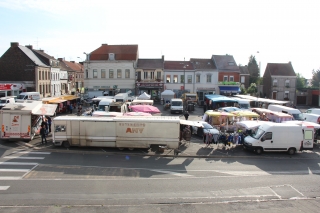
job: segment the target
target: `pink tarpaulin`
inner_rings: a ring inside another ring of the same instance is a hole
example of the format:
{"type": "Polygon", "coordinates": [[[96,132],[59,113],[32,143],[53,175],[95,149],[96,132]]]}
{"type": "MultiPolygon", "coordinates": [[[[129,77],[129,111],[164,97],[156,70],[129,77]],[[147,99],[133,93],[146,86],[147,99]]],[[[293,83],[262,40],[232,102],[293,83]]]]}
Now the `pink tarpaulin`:
{"type": "Polygon", "coordinates": [[[124,116],[153,116],[149,113],[143,112],[127,112],[129,113],[124,113],[124,116]]]}
{"type": "Polygon", "coordinates": [[[135,105],[128,107],[134,112],[138,112],[153,113],[160,113],[160,110],[156,107],[149,105],[135,105]]]}

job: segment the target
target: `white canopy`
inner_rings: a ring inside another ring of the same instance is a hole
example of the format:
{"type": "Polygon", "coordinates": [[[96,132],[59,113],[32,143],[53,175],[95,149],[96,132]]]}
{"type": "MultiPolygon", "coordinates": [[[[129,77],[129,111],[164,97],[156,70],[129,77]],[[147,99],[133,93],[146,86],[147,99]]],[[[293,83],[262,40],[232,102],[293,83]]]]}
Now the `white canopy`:
{"type": "Polygon", "coordinates": [[[138,99],[139,100],[149,100],[151,96],[149,95],[145,92],[139,96],[138,99]]]}
{"type": "Polygon", "coordinates": [[[175,95],[175,93],[171,90],[166,90],[162,92],[161,95],[175,95]]]}

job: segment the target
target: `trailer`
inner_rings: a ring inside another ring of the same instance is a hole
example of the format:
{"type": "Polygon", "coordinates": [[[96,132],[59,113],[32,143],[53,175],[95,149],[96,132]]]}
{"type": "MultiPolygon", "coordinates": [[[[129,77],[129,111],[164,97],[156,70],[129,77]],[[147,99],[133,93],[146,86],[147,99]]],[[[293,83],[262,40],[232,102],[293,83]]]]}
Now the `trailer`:
{"type": "Polygon", "coordinates": [[[0,110],[0,118],[1,130],[0,139],[7,140],[20,139],[25,141],[29,141],[33,139],[36,134],[38,134],[42,120],[42,116],[53,116],[56,110],[57,106],[56,104],[44,104],[40,101],[33,101],[29,100],[24,102],[12,104],[8,104],[0,110]]]}
{"type": "Polygon", "coordinates": [[[180,126],[180,119],[177,117],[153,116],[139,116],[104,117],[88,117],[60,116],[53,119],[53,144],[56,146],[65,146],[63,147],[78,146],[109,147],[122,149],[127,148],[131,150],[135,148],[149,148],[153,146],[163,146],[169,148],[175,149],[179,147],[180,126]]]}

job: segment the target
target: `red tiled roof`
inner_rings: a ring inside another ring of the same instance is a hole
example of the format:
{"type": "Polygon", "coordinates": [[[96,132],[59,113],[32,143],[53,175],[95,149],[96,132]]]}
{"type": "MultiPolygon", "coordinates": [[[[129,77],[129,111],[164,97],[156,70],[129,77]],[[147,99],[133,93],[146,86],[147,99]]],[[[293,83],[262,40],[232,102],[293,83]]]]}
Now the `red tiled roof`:
{"type": "Polygon", "coordinates": [[[83,65],[79,63],[76,63],[75,61],[75,63],[67,61],[63,61],[66,65],[74,71],[83,71],[83,65]]]}
{"type": "Polygon", "coordinates": [[[164,64],[164,69],[171,70],[194,70],[193,65],[190,61],[165,61],[164,64]]]}
{"type": "Polygon", "coordinates": [[[215,64],[214,64],[213,60],[209,59],[201,59],[191,58],[190,61],[192,62],[195,69],[217,69],[215,64]]]}
{"type": "Polygon", "coordinates": [[[270,74],[270,75],[287,76],[296,76],[296,73],[295,73],[291,63],[290,62],[288,63],[268,63],[266,69],[270,74]]]}
{"type": "Polygon", "coordinates": [[[90,53],[90,60],[108,60],[109,58],[109,53],[114,53],[115,55],[115,60],[137,60],[138,58],[138,45],[114,45],[102,44],[102,46],[90,53]]]}

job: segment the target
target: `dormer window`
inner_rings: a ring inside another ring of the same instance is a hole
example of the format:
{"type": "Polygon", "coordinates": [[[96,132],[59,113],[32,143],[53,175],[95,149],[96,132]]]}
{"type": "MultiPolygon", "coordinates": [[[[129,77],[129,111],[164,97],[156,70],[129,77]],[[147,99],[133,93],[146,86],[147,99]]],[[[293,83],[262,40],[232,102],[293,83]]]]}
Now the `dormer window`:
{"type": "Polygon", "coordinates": [[[234,66],[235,65],[234,62],[228,62],[229,67],[230,66],[234,66]]]}
{"type": "Polygon", "coordinates": [[[109,53],[109,60],[115,60],[115,54],[113,53],[109,53]]]}
{"type": "Polygon", "coordinates": [[[275,87],[279,86],[278,85],[277,79],[274,79],[273,82],[273,86],[275,87]]]}

